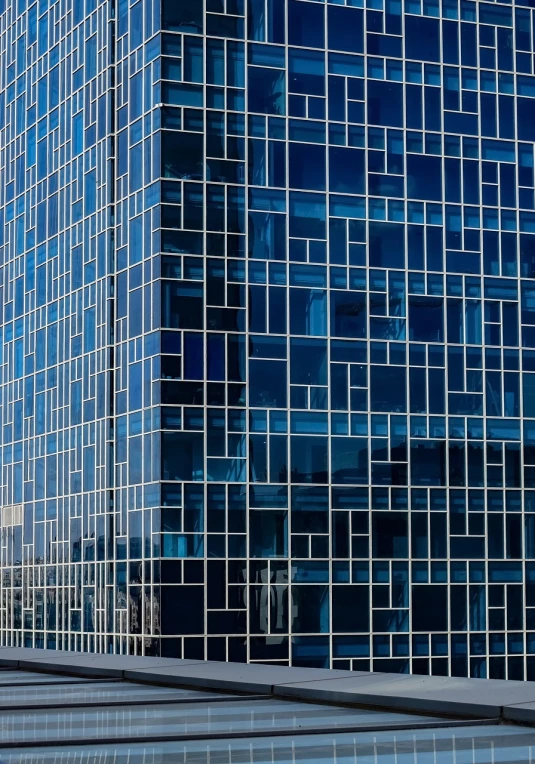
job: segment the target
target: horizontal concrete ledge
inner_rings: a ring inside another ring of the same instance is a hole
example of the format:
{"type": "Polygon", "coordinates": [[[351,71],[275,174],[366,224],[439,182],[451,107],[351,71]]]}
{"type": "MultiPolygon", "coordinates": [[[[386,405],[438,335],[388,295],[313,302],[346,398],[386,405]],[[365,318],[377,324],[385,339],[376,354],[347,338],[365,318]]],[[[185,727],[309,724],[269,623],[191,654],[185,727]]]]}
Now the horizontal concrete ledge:
{"type": "MultiPolygon", "coordinates": [[[[136,665],[137,660],[136,656],[120,656],[96,655],[90,656],[81,664],[79,658],[62,657],[53,662],[48,659],[27,660],[19,662],[19,667],[48,672],[57,672],[62,671],[73,675],[98,678],[111,678],[124,679],[126,671],[136,665]]],[[[178,664],[185,666],[196,663],[196,661],[177,661],[170,659],[155,658],[151,659],[147,658],[147,667],[151,667],[165,671],[178,664]]]]}
{"type": "Polygon", "coordinates": [[[151,657],[100,654],[20,648],[0,648],[0,666],[91,678],[114,678],[152,684],[226,692],[262,694],[299,701],[374,707],[380,709],[439,715],[468,719],[492,719],[535,725],[535,682],[472,679],[344,671],[283,666],[272,664],[244,664],[151,657]]]}
{"type": "Polygon", "coordinates": [[[283,683],[291,678],[296,682],[320,681],[328,679],[333,675],[339,679],[351,677],[353,672],[345,671],[332,671],[323,669],[291,668],[277,665],[255,664],[240,664],[208,661],[187,666],[171,666],[165,669],[151,668],[128,669],[124,673],[124,678],[133,681],[142,681],[156,684],[179,685],[205,689],[272,694],[274,686],[278,683],[283,683]]]}
{"type": "Polygon", "coordinates": [[[290,676],[296,682],[352,677],[358,672],[302,668],[291,668],[277,665],[232,663],[150,657],[84,653],[22,648],[0,648],[0,666],[8,666],[31,670],[91,677],[111,677],[155,684],[182,686],[272,694],[274,685],[285,681],[290,676]]]}
{"type": "Polygon", "coordinates": [[[149,668],[153,667],[165,670],[171,666],[185,666],[200,662],[193,660],[185,660],[122,655],[115,655],[48,650],[19,648],[0,648],[0,666],[9,666],[36,671],[55,673],[61,673],[79,676],[123,679],[125,671],[130,668],[142,666],[149,668]]]}
{"type": "Polygon", "coordinates": [[[506,718],[505,708],[532,701],[535,709],[535,683],[528,682],[457,678],[376,673],[365,676],[301,683],[290,682],[275,686],[274,696],[328,703],[374,706],[378,708],[435,714],[442,714],[466,718],[506,718]]]}

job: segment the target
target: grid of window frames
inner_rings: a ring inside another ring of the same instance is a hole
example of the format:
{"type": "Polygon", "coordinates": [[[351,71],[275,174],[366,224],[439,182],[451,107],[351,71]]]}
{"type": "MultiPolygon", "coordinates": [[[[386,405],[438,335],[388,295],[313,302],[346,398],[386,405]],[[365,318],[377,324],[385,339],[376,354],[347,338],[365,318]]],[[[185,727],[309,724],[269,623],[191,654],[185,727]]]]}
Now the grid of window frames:
{"type": "Polygon", "coordinates": [[[152,82],[157,80],[157,8],[149,2],[132,4],[83,0],[51,2],[19,0],[0,4],[2,87],[0,91],[2,242],[0,293],[2,297],[2,475],[1,484],[2,564],[1,644],[154,654],[160,629],[158,598],[152,591],[160,569],[150,561],[158,555],[157,533],[152,550],[152,529],[159,530],[159,426],[151,404],[159,399],[152,382],[158,320],[151,311],[152,247],[150,232],[157,227],[154,199],[159,166],[152,170],[152,82]],[[124,278],[128,278],[130,321],[124,322],[124,278]]]}
{"type": "Polygon", "coordinates": [[[162,623],[169,640],[163,651],[193,657],[265,660],[377,670],[519,678],[535,678],[535,419],[535,271],[533,11],[527,6],[452,0],[353,0],[323,3],[299,0],[163,0],[161,42],[161,228],[162,623]]]}
{"type": "Polygon", "coordinates": [[[394,671],[535,679],[535,96],[533,11],[526,5],[459,0],[354,0],[324,3],[303,0],[78,0],[6,0],[0,5],[2,228],[2,547],[1,643],[394,671]]]}
{"type": "Polygon", "coordinates": [[[110,4],[94,0],[50,2],[18,0],[0,3],[0,401],[1,423],[0,449],[1,591],[0,622],[2,645],[17,645],[109,650],[104,634],[114,629],[107,624],[107,587],[113,586],[113,566],[105,568],[105,547],[113,532],[109,475],[113,473],[112,429],[110,425],[109,315],[112,286],[110,278],[113,185],[109,181],[113,150],[109,129],[112,79],[108,64],[111,55],[110,4]]]}

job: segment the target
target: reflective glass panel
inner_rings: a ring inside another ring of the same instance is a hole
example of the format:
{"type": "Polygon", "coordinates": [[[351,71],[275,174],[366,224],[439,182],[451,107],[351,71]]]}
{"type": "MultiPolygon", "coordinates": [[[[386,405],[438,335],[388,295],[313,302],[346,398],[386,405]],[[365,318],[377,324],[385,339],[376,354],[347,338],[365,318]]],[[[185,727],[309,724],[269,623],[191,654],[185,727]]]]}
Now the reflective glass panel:
{"type": "Polygon", "coordinates": [[[532,729],[522,727],[481,725],[455,728],[374,732],[288,736],[276,738],[247,738],[243,739],[84,746],[65,748],[31,748],[13,751],[0,748],[0,759],[7,764],[38,762],[48,764],[82,761],[86,764],[140,764],[147,762],[182,764],[193,761],[197,764],[233,764],[237,762],[261,764],[296,764],[300,762],[313,762],[319,764],[397,764],[404,761],[413,764],[475,762],[482,764],[531,761],[535,753],[535,741],[532,729]]]}
{"type": "Polygon", "coordinates": [[[238,701],[207,703],[201,706],[195,704],[165,705],[157,704],[146,707],[130,706],[125,705],[111,708],[39,711],[4,713],[0,733],[2,741],[12,743],[47,741],[67,742],[73,740],[162,736],[171,738],[179,736],[191,737],[234,733],[241,734],[259,731],[281,732],[323,728],[379,728],[392,725],[428,723],[428,717],[359,709],[288,702],[268,699],[252,701],[248,704],[238,701]]]}

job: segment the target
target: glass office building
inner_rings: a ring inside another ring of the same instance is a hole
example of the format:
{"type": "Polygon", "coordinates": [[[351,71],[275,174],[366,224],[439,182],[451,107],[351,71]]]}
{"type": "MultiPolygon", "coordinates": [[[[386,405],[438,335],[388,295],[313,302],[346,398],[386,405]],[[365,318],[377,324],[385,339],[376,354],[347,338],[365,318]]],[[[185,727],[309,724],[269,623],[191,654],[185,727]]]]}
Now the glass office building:
{"type": "Polygon", "coordinates": [[[0,364],[1,644],[373,670],[535,679],[535,99],[533,2],[501,3],[464,0],[68,0],[0,0],[0,364]]]}

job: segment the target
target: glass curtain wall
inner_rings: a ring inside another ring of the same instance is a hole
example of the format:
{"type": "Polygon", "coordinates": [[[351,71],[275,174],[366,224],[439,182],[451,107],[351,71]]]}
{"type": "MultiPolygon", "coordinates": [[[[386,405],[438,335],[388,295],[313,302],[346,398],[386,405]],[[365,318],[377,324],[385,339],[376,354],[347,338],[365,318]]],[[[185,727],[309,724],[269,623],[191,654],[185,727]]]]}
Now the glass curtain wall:
{"type": "Polygon", "coordinates": [[[0,215],[0,354],[1,641],[12,644],[387,671],[535,679],[535,137],[534,12],[529,5],[464,0],[352,0],[325,3],[311,0],[4,0],[0,5],[0,215]]]}
{"type": "Polygon", "coordinates": [[[168,0],[162,3],[161,68],[162,429],[162,650],[167,654],[224,659],[290,661],[298,665],[514,678],[535,677],[534,542],[535,387],[534,194],[535,87],[531,9],[526,5],[447,0],[356,0],[328,3],[300,0],[208,0],[202,3],[168,0]]]}

